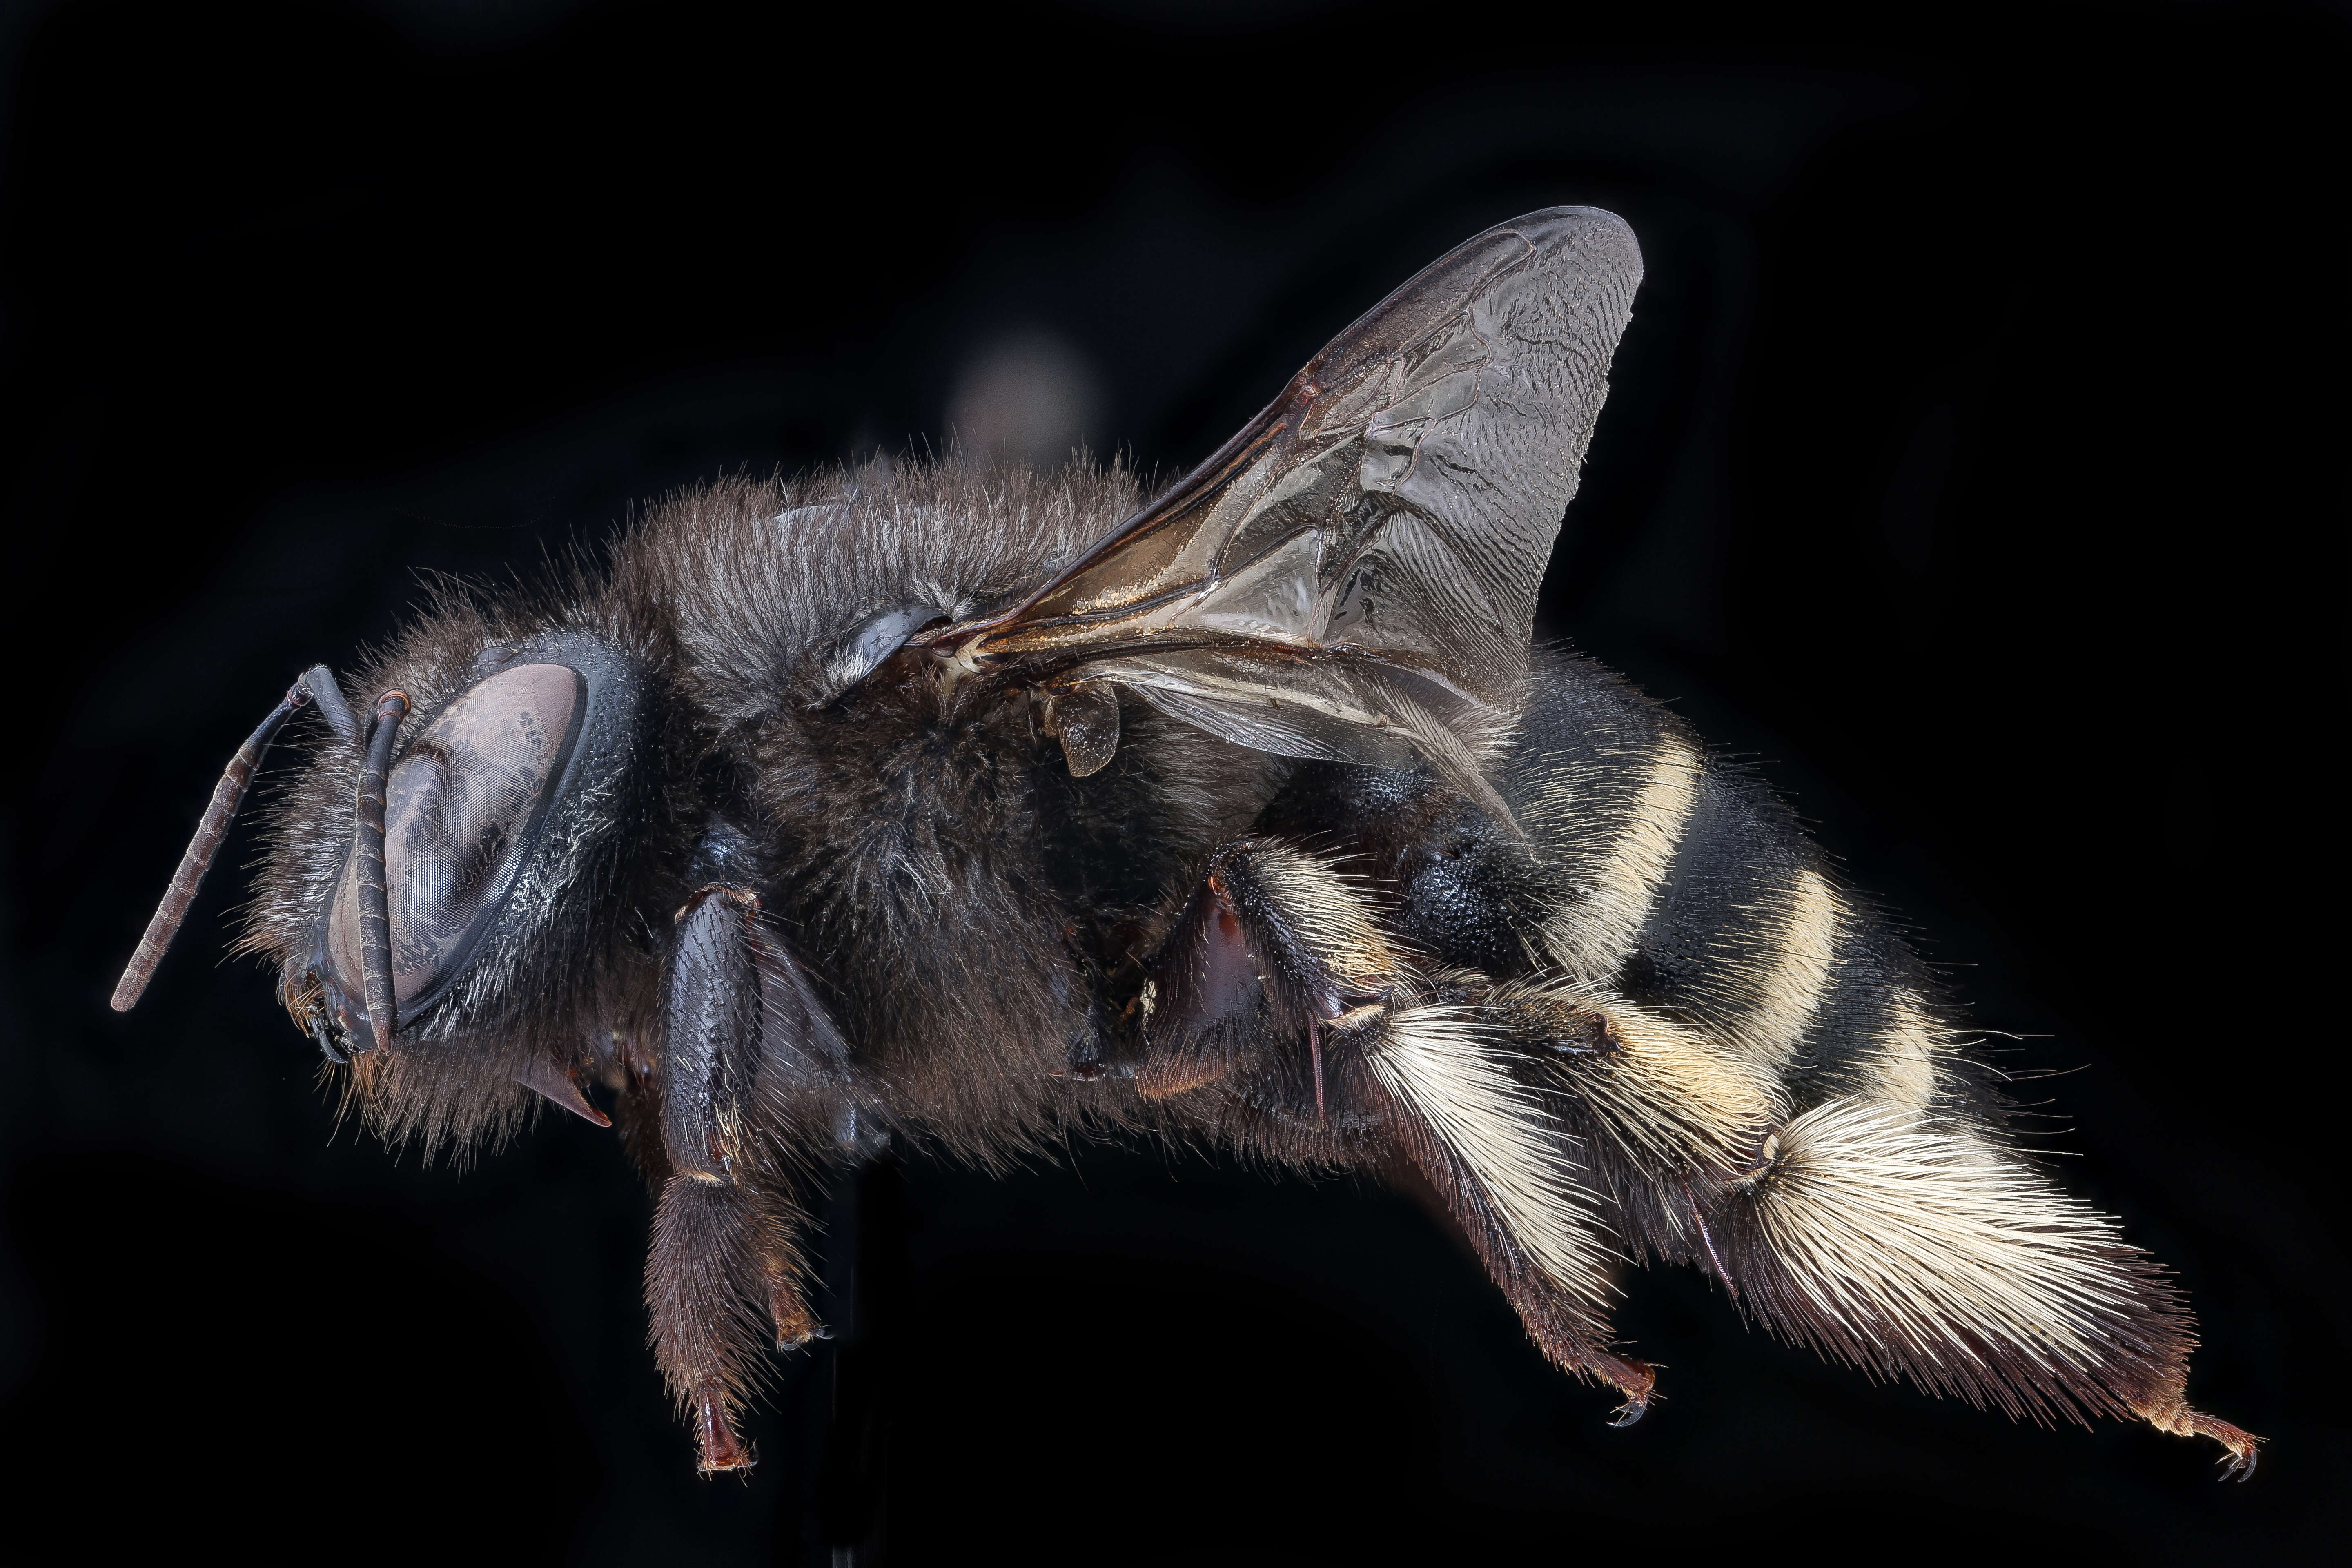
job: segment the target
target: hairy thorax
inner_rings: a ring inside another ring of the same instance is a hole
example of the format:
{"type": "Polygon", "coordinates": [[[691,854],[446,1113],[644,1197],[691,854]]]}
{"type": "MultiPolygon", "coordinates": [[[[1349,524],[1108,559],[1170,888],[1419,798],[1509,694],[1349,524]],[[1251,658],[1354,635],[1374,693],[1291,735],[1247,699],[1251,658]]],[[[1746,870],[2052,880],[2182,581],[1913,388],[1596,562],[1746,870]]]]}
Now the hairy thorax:
{"type": "Polygon", "coordinates": [[[1068,1117],[1105,1111],[1109,1094],[1073,1081],[1071,1066],[1111,1030],[1174,911],[1171,893],[1186,885],[1215,845],[1255,816],[1292,764],[1169,723],[1134,703],[1124,716],[1136,739],[1097,774],[1073,779],[1057,743],[1041,730],[1038,694],[1016,683],[956,690],[924,682],[862,693],[856,701],[774,713],[740,750],[765,859],[768,906],[832,997],[858,1069],[893,1120],[961,1142],[1018,1142],[1068,1117]]]}

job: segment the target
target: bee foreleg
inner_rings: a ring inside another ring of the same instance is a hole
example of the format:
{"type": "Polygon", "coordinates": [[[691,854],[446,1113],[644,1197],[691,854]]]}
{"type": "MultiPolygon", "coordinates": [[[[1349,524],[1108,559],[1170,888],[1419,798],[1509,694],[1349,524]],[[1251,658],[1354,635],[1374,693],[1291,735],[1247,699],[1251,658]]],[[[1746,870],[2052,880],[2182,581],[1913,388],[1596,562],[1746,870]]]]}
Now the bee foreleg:
{"type": "Polygon", "coordinates": [[[779,1349],[803,1343],[819,1331],[799,1290],[798,1214],[785,1192],[772,1130],[833,1047],[830,1029],[758,918],[758,900],[743,889],[714,886],[698,891],[679,913],[666,984],[661,1139],[669,1169],[658,1200],[646,1282],[656,1356],[675,1396],[696,1426],[702,1471],[746,1468],[754,1459],[736,1434],[734,1416],[765,1370],[760,1346],[771,1332],[779,1349]]]}

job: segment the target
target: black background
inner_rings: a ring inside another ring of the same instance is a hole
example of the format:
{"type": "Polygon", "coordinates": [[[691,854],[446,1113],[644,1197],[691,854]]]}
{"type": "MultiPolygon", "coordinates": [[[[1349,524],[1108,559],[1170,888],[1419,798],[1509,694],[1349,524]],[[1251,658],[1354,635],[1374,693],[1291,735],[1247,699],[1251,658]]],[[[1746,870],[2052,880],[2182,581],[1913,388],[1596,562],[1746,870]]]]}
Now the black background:
{"type": "Polygon", "coordinates": [[[908,10],[511,5],[89,5],[9,11],[0,219],[7,638],[0,979],[0,1554],[16,1560],[565,1558],[590,1562],[947,1561],[1275,1563],[1885,1553],[2312,1561],[2346,1549],[2339,1054],[2340,721],[2342,259],[2344,22],[2327,11],[2211,5],[1788,12],[1146,3],[908,10]],[[562,1117],[463,1172],[390,1158],[336,1121],[263,975],[219,958],[239,878],[217,876],[141,1011],[120,1020],[104,1001],[221,763],[299,667],[386,634],[429,569],[490,576],[611,528],[635,499],[734,467],[797,466],[937,435],[958,364],[993,331],[1042,325],[1086,354],[1104,390],[1097,440],[1167,467],[1207,452],[1332,331],[1432,257],[1489,222],[1559,201],[1608,205],[1633,222],[1650,272],[1546,595],[1547,620],[1764,768],[1862,885],[1906,911],[2058,1134],[2066,1177],[2179,1271],[2205,1323],[2191,1396],[2273,1440],[2250,1486],[2212,1485],[2210,1447],[2116,1425],[2047,1432],[1886,1387],[1766,1341],[1690,1273],[1635,1275],[1620,1321],[1668,1396],[1633,1430],[1605,1429],[1606,1398],[1549,1372],[1467,1257],[1402,1198],[1110,1149],[998,1182],[919,1163],[880,1166],[859,1189],[854,1334],[782,1371],[751,1481],[698,1481],[645,1351],[637,1285],[647,1204],[610,1136],[562,1117]]]}

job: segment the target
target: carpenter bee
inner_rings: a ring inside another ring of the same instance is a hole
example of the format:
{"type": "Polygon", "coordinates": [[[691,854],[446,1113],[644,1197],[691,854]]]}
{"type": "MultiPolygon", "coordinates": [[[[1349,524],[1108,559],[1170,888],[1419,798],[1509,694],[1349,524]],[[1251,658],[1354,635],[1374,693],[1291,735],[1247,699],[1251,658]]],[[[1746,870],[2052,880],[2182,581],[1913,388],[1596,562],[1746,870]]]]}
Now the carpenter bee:
{"type": "Polygon", "coordinates": [[[435,1145],[499,1139],[545,1100],[607,1126],[583,1086],[611,1090],[623,1139],[658,1194],[645,1284],[657,1359],[710,1473],[751,1463],[737,1423],[767,1355],[821,1331],[803,1296],[804,1206],[830,1172],[891,1135],[983,1159],[1121,1130],[1323,1170],[1413,1171],[1436,1194],[1552,1363],[1617,1392],[1621,1426],[1644,1414],[1654,1372],[1613,1345],[1607,1304],[1627,1261],[1689,1263],[1713,1276],[1753,1321],[1864,1368],[2033,1418],[2114,1415],[2219,1441],[2231,1474],[2252,1470],[2258,1439],[2184,1403],[2193,1320],[2159,1268],[2020,1153],[1936,980],[1752,777],[1720,764],[1678,719],[1585,658],[1530,647],[1533,607],[1643,276],[1634,235],[1610,213],[1563,206],[1480,233],[1408,281],[1317,354],[1257,418],[1160,496],[1080,455],[1057,474],[941,462],[713,484],[662,501],[593,564],[530,597],[446,592],[381,656],[349,678],[309,669],[235,757],[113,1003],[135,1004],[279,726],[308,711],[302,767],[268,813],[268,850],[241,945],[276,966],[282,1000],[375,1131],[435,1145]]]}

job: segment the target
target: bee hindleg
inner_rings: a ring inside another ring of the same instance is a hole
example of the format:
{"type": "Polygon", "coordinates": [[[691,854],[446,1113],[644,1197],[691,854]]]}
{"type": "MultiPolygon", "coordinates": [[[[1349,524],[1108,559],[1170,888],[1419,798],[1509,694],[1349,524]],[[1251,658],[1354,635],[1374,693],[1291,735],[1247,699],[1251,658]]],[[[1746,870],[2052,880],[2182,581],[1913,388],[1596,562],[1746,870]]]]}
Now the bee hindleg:
{"type": "Polygon", "coordinates": [[[2153,1261],[2120,1238],[2116,1222],[2056,1186],[1971,1119],[1859,1097],[1828,1100],[1774,1131],[1769,1160],[1751,1174],[1723,1186],[1713,1204],[1744,1306],[1778,1332],[1885,1375],[1905,1374],[1926,1389],[2039,1419],[2101,1414],[2142,1419],[2168,1433],[2210,1437],[2225,1447],[2230,1475],[2251,1469],[2260,1439],[2182,1402],[2194,1321],[2153,1261]]]}
{"type": "Polygon", "coordinates": [[[779,987],[793,978],[757,919],[758,900],[744,889],[715,886],[699,891],[679,913],[666,983],[661,1142],[668,1168],[657,1205],[646,1282],[657,1361],[698,1438],[698,1468],[707,1472],[748,1468],[754,1458],[735,1432],[735,1415],[764,1372],[763,1340],[789,1349],[817,1335],[817,1326],[798,1288],[803,1263],[793,1241],[800,1217],[783,1191],[761,1122],[775,1096],[767,1079],[806,1073],[813,1053],[826,1054],[825,1029],[779,987]]]}
{"type": "Polygon", "coordinates": [[[1486,1019],[1547,1086],[1565,1092],[1570,1121],[1614,1170],[1633,1173],[1649,1185],[1675,1191],[1690,1180],[1743,1171],[1751,1164],[1780,1110],[1780,1094],[1771,1074],[1704,1032],[1610,993],[1546,976],[1496,986],[1476,995],[1486,1019]]]}

